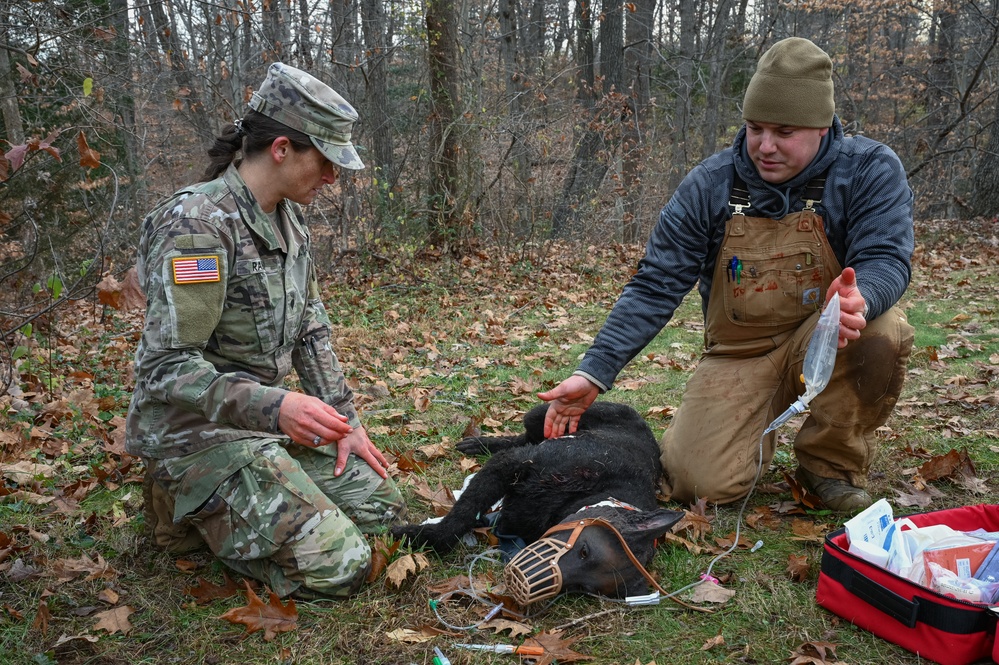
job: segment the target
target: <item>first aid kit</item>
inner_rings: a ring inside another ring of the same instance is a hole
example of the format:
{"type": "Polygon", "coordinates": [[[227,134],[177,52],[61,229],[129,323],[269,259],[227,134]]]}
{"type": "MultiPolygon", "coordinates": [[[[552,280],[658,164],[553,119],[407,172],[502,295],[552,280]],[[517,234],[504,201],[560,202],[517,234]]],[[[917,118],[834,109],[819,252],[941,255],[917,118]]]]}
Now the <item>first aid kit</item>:
{"type": "Polygon", "coordinates": [[[995,636],[999,607],[999,505],[975,505],[911,515],[895,520],[887,502],[882,499],[835,531],[826,535],[816,598],[818,604],[859,627],[941,665],[966,665],[990,659],[999,664],[999,644],[995,636]]]}

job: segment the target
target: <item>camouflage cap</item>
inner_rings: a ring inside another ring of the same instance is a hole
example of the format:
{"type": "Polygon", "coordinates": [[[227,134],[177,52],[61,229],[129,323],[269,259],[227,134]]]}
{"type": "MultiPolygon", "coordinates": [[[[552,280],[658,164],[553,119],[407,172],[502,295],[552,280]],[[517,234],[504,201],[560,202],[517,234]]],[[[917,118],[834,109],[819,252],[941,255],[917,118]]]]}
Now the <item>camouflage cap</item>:
{"type": "Polygon", "coordinates": [[[308,135],[316,147],[332,162],[348,169],[362,169],[364,165],[350,139],[353,124],[358,120],[358,114],[348,102],[331,88],[308,73],[279,62],[270,65],[266,78],[258,90],[252,94],[249,107],[258,112],[308,135]]]}

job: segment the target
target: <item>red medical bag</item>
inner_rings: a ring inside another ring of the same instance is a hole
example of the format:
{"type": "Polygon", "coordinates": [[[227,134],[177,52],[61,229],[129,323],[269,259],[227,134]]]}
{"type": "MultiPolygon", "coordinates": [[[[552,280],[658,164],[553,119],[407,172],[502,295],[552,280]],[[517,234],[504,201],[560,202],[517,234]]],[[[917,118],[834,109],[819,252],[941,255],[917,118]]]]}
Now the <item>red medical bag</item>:
{"type": "MultiPolygon", "coordinates": [[[[818,604],[859,627],[941,665],[966,665],[991,659],[999,664],[999,644],[995,638],[999,607],[969,602],[945,596],[849,553],[845,529],[839,529],[826,535],[816,598],[818,604]]],[[[907,516],[918,527],[943,524],[960,531],[973,531],[980,528],[990,531],[999,531],[999,505],[976,505],[907,516]]]]}

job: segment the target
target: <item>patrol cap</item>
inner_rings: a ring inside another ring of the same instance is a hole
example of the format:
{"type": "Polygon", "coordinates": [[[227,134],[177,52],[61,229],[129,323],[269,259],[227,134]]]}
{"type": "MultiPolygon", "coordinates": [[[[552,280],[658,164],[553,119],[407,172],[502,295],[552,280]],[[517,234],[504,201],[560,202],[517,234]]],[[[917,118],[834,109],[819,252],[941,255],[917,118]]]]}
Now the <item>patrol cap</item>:
{"type": "Polygon", "coordinates": [[[352,126],[358,119],[358,114],[346,100],[331,88],[308,73],[280,62],[270,64],[266,78],[258,90],[253,93],[249,103],[250,108],[309,136],[312,142],[331,162],[348,169],[363,169],[364,165],[351,141],[352,126]]]}

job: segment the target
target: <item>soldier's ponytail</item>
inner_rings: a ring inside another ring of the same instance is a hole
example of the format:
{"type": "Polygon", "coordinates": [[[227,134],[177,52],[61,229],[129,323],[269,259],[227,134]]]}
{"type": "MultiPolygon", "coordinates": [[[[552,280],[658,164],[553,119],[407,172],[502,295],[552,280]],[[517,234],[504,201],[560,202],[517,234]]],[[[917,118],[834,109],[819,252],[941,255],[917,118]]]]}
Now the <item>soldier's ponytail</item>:
{"type": "Polygon", "coordinates": [[[212,146],[208,151],[210,162],[201,178],[202,183],[219,177],[235,159],[236,153],[242,151],[244,157],[250,157],[270,147],[274,140],[281,136],[287,137],[295,151],[307,150],[313,146],[309,136],[255,111],[251,110],[244,117],[224,127],[220,136],[216,137],[212,146]]]}

